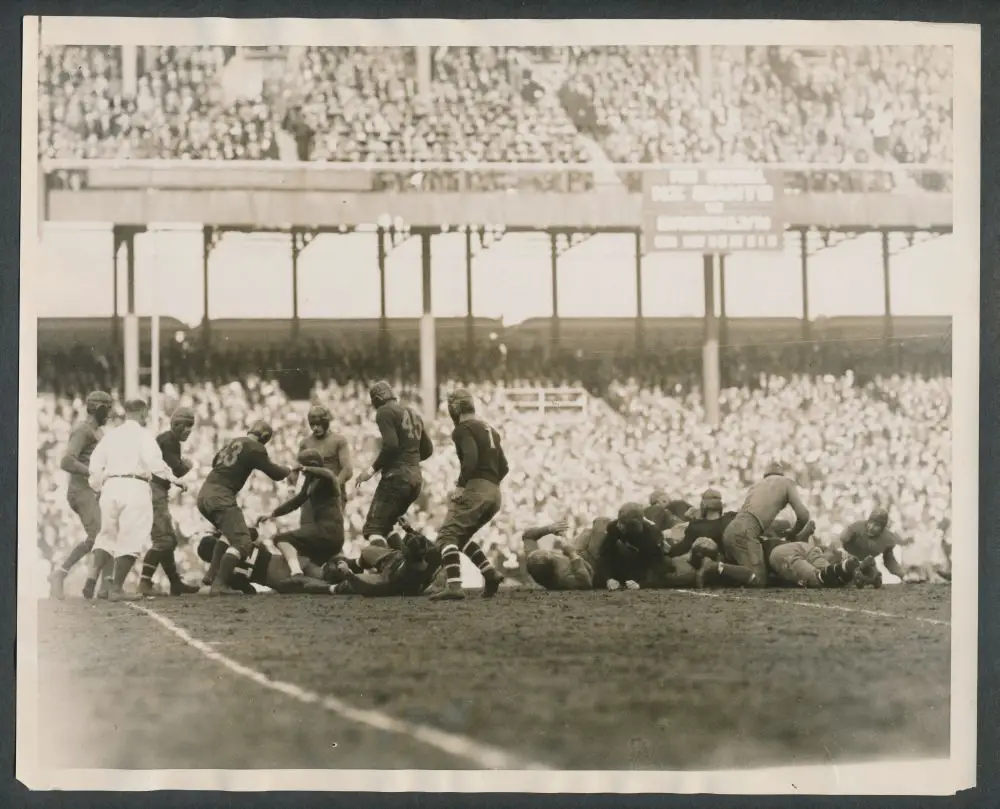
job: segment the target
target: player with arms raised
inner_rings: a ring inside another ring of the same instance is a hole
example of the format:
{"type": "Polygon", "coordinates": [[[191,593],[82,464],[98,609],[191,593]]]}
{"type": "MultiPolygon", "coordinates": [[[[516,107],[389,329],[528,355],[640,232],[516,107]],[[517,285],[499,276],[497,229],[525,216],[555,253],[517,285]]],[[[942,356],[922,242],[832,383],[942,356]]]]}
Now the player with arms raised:
{"type": "Polygon", "coordinates": [[[211,471],[204,482],[197,498],[199,512],[223,535],[228,548],[221,551],[222,543],[217,546],[205,583],[211,585],[211,594],[218,595],[234,592],[229,584],[233,571],[240,562],[248,559],[253,549],[253,539],[236,499],[254,470],[260,471],[276,482],[283,480],[296,470],[274,463],[267,454],[266,445],[274,434],[271,425],[259,420],[253,423],[246,436],[233,439],[214,456],[211,471]]]}
{"type": "MultiPolygon", "coordinates": [[[[103,391],[92,391],[86,398],[86,418],[72,428],[67,448],[59,467],[69,475],[67,502],[80,519],[87,538],[73,547],[64,562],[56,569],[50,580],[50,594],[52,598],[63,599],[65,578],[73,567],[91,551],[101,526],[101,515],[98,495],[89,485],[89,461],[111,414],[112,400],[109,394],[103,391]]],[[[100,571],[92,571],[86,581],[83,594],[88,599],[93,597],[100,571]]]]}
{"type": "Polygon", "coordinates": [[[500,484],[510,470],[498,432],[476,416],[474,400],[468,390],[458,389],[448,396],[448,410],[455,426],[452,436],[461,468],[456,487],[450,498],[447,514],[436,539],[447,580],[444,589],[429,596],[433,601],[458,600],[465,598],[461,585],[460,554],[464,553],[481,572],[485,580],[483,597],[490,598],[496,594],[504,578],[494,568],[473,536],[493,519],[502,506],[500,484]]]}
{"type": "Polygon", "coordinates": [[[380,451],[371,467],[358,476],[356,486],[360,486],[380,472],[381,477],[373,497],[362,532],[365,539],[372,544],[387,546],[386,538],[400,518],[404,516],[421,492],[423,480],[420,464],[433,455],[433,445],[420,414],[413,408],[399,404],[395,393],[387,382],[379,381],[372,386],[369,392],[372,405],[376,410],[375,418],[381,437],[380,451]]]}
{"type": "MultiPolygon", "coordinates": [[[[161,564],[168,580],[171,595],[176,596],[198,592],[198,587],[186,584],[179,575],[174,554],[177,547],[177,539],[172,518],[169,509],[168,496],[171,483],[154,475],[150,484],[153,508],[152,547],[144,555],[138,593],[148,596],[154,593],[152,579],[161,564]]],[[[157,436],[156,440],[165,463],[177,479],[183,478],[192,468],[192,464],[181,457],[182,444],[188,439],[195,423],[195,414],[190,408],[180,407],[171,416],[169,429],[157,436]]]]}

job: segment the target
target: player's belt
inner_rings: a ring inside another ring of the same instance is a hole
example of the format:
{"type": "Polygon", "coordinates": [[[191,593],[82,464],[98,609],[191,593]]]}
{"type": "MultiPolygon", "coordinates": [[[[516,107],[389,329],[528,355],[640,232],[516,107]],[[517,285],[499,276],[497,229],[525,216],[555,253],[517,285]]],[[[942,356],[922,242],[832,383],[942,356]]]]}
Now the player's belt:
{"type": "Polygon", "coordinates": [[[136,474],[122,474],[118,475],[109,475],[108,478],[110,479],[114,478],[129,479],[133,479],[148,483],[150,482],[148,477],[146,477],[136,474]]]}

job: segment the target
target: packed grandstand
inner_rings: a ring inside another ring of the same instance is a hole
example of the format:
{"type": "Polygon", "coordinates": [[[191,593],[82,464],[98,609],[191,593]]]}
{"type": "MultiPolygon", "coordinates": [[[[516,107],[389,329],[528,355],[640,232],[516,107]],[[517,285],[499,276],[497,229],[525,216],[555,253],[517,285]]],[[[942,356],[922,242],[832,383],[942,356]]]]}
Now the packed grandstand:
{"type": "MultiPolygon", "coordinates": [[[[589,163],[731,161],[867,162],[887,167],[878,183],[919,182],[926,190],[941,190],[951,179],[936,172],[893,172],[893,165],[949,162],[952,157],[951,54],[945,47],[713,48],[709,66],[687,47],[436,48],[425,76],[413,48],[289,48],[271,56],[283,69],[270,73],[256,98],[232,91],[225,73],[232,60],[247,58],[236,48],[57,47],[42,53],[38,149],[47,158],[294,159],[349,162],[478,161],[589,163]]],[[[688,501],[712,485],[732,507],[769,460],[779,456],[794,469],[825,542],[877,504],[888,508],[897,531],[911,542],[898,555],[914,576],[925,578],[948,561],[952,467],[950,343],[918,337],[894,345],[828,344],[725,349],[722,423],[714,429],[703,424],[698,352],[658,346],[594,356],[568,345],[553,352],[479,345],[475,357],[443,344],[437,366],[443,391],[460,382],[471,388],[501,432],[513,463],[503,511],[480,537],[491,556],[510,571],[518,565],[521,529],[564,517],[575,527],[614,513],[624,500],[659,488],[688,501]],[[588,398],[586,421],[546,418],[511,406],[505,390],[542,384],[580,387],[588,398]]],[[[310,368],[313,395],[329,407],[359,460],[369,456],[373,428],[365,384],[383,376],[414,397],[419,369],[415,345],[395,344],[390,358],[361,339],[356,345],[315,341],[278,352],[229,344],[204,355],[198,345],[164,345],[164,410],[191,405],[200,419],[186,451],[196,465],[188,485],[196,491],[220,443],[256,418],[267,418],[276,428],[271,455],[291,454],[305,430],[304,413],[266,368],[310,368]]],[[[79,345],[39,352],[39,549],[53,564],[78,538],[58,459],[88,390],[103,387],[120,399],[121,363],[114,354],[79,345]]],[[[440,450],[425,466],[426,485],[414,524],[437,526],[457,470],[442,409],[432,435],[440,450]]],[[[182,534],[194,538],[206,529],[190,495],[179,495],[172,507],[182,534]]],[[[274,484],[256,479],[242,496],[248,516],[261,515],[274,506],[274,484]]],[[[368,497],[348,501],[348,537],[358,539],[368,497]]],[[[854,182],[850,175],[829,172],[809,179],[832,191],[854,182]]],[[[180,554],[190,566],[197,562],[190,543],[180,554]]],[[[55,182],[74,183],[73,174],[55,172],[55,182]]]]}

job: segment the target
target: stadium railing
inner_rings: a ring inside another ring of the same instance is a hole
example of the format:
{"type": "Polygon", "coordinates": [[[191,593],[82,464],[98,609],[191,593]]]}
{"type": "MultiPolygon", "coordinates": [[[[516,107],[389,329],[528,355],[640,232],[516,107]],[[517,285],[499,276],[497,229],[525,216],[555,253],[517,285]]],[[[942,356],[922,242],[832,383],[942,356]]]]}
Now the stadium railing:
{"type": "Polygon", "coordinates": [[[602,188],[641,192],[643,173],[676,170],[724,171],[763,170],[779,172],[786,194],[835,191],[854,193],[879,193],[902,191],[950,192],[953,167],[950,163],[843,162],[839,163],[784,162],[780,163],[727,162],[643,163],[589,163],[372,162],[211,161],[168,159],[44,159],[40,161],[47,188],[82,188],[100,186],[144,188],[179,188],[225,176],[229,188],[299,188],[306,190],[453,192],[538,190],[567,193],[602,188]]]}

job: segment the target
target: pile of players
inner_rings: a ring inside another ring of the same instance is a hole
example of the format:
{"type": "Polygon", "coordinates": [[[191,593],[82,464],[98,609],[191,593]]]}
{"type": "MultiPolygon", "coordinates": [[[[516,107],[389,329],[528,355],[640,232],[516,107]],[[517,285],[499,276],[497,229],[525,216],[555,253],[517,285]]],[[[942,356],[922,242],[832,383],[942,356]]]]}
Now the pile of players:
{"type": "MultiPolygon", "coordinates": [[[[332,415],[319,405],[308,411],[310,434],[303,440],[294,466],[275,463],[266,450],[274,430],[262,420],[220,449],[197,496],[198,509],[214,530],[199,542],[198,555],[208,565],[202,583],[211,595],[254,593],[260,585],[282,594],[307,593],[369,596],[415,596],[429,592],[433,601],[462,600],[461,555],[465,555],[484,575],[484,597],[493,597],[504,581],[474,537],[502,508],[501,484],[509,469],[499,433],[476,414],[473,396],[459,389],[447,398],[460,472],[437,538],[433,542],[410,526],[405,515],[422,491],[421,465],[435,450],[419,412],[400,403],[388,382],[377,382],[369,391],[381,440],[377,457],[355,480],[358,487],[379,476],[362,532],[367,544],[356,561],[343,556],[345,487],[354,475],[349,443],[331,428],[332,415]],[[236,498],[255,470],[276,481],[303,479],[297,494],[249,526],[236,498]],[[300,528],[273,536],[273,551],[259,539],[259,525],[300,510],[300,528]]],[[[881,578],[873,559],[880,554],[888,572],[903,578],[892,549],[903,541],[888,528],[888,512],[877,508],[867,520],[851,524],[841,539],[842,551],[814,543],[815,526],[787,469],[775,462],[749,490],[739,511],[726,511],[719,492],[706,490],[697,507],[655,491],[648,506],[627,502],[614,518],[598,517],[580,536],[568,541],[565,522],[523,529],[525,574],[548,590],[795,586],[804,587],[881,586],[881,578]],[[794,526],[776,518],[787,506],[796,514],[794,526]],[[552,546],[542,549],[539,541],[552,534],[552,546]]],[[[87,419],[74,428],[61,466],[69,475],[68,501],[83,523],[88,539],[76,546],[51,578],[52,596],[62,597],[66,574],[93,549],[101,531],[100,495],[91,485],[88,463],[111,413],[111,397],[100,390],[87,396],[87,419]]],[[[153,519],[150,550],[144,556],[138,593],[125,593],[120,581],[110,581],[107,571],[129,569],[134,559],[115,565],[106,553],[95,554],[83,595],[128,600],[154,594],[152,578],[161,565],[169,581],[171,596],[200,590],[181,579],[174,558],[177,542],[166,496],[170,483],[153,476],[150,485],[153,519]]],[[[192,468],[181,452],[194,424],[194,413],[182,407],[172,414],[169,429],[156,438],[167,468],[180,479],[192,468]]]]}

